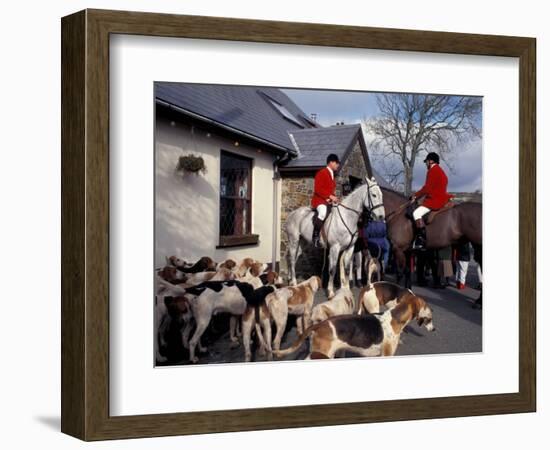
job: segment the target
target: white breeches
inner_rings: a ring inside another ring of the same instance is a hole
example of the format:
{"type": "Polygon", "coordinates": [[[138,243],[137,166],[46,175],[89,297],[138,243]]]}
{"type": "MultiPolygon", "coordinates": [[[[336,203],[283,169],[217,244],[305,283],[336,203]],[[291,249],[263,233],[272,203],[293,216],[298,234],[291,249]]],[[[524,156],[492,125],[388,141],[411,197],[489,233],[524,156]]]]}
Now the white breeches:
{"type": "Polygon", "coordinates": [[[468,261],[457,261],[457,272],[456,276],[457,280],[458,281],[463,284],[465,284],[469,263],[468,261]]]}
{"type": "MultiPolygon", "coordinates": [[[[465,284],[466,277],[468,270],[469,262],[467,261],[457,261],[457,272],[456,276],[457,280],[458,281],[464,284],[465,284]]],[[[477,274],[479,281],[479,283],[482,283],[482,274],[481,269],[478,264],[477,267],[477,274]]]]}
{"type": "Polygon", "coordinates": [[[317,206],[318,215],[319,219],[324,220],[325,220],[327,212],[327,207],[325,204],[321,204],[317,206]]]}
{"type": "Polygon", "coordinates": [[[430,209],[424,206],[418,206],[413,212],[413,216],[414,220],[417,220],[421,218],[422,216],[431,211],[430,209]]]}
{"type": "Polygon", "coordinates": [[[483,283],[483,281],[481,268],[478,264],[477,269],[477,273],[479,281],[479,283],[483,283]]]}

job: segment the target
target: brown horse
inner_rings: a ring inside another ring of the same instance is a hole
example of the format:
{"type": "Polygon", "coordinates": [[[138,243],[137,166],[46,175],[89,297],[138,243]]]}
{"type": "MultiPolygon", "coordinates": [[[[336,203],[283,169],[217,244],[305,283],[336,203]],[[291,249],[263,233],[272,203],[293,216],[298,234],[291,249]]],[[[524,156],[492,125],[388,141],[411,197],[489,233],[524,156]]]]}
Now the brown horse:
{"type": "MultiPolygon", "coordinates": [[[[436,249],[459,243],[470,242],[474,249],[474,258],[481,267],[482,231],[482,203],[465,202],[456,205],[455,207],[437,214],[431,223],[426,226],[427,248],[436,249]]],[[[388,238],[392,244],[394,257],[396,264],[398,282],[404,273],[406,286],[410,288],[410,272],[407,263],[414,237],[413,220],[406,216],[407,205],[409,201],[406,197],[390,189],[382,187],[388,234],[388,238]]]]}

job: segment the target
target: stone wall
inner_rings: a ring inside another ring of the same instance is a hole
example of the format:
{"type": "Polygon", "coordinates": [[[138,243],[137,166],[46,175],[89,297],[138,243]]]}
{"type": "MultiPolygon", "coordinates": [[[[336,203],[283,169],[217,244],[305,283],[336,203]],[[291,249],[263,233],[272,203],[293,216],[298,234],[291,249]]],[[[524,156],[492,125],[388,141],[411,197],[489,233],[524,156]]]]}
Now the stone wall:
{"type": "Polygon", "coordinates": [[[342,184],[349,181],[349,177],[353,176],[363,181],[367,175],[367,164],[363,155],[359,141],[357,140],[353,149],[339,171],[338,175],[337,196],[341,195],[342,184]]]}
{"type": "MultiPolygon", "coordinates": [[[[312,198],[315,172],[298,176],[287,174],[282,174],[281,201],[281,224],[280,271],[282,275],[286,277],[288,272],[287,266],[288,264],[286,254],[288,241],[284,227],[289,213],[302,206],[309,206],[312,198]]],[[[342,196],[342,184],[349,181],[350,175],[363,180],[367,174],[367,165],[358,140],[349,156],[341,167],[337,176],[337,185],[336,192],[338,196],[342,196]]],[[[296,267],[297,279],[304,279],[315,274],[320,275],[323,269],[324,257],[324,249],[317,249],[309,244],[298,260],[296,267]]]]}

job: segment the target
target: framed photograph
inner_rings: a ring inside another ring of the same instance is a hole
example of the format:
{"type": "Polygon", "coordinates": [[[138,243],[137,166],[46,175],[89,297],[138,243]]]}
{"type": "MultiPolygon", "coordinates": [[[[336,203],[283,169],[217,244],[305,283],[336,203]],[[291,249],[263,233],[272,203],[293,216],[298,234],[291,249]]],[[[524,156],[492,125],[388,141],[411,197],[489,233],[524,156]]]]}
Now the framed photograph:
{"type": "Polygon", "coordinates": [[[536,402],[535,39],[528,38],[98,10],[87,10],[62,18],[62,431],[84,441],[495,414],[535,411],[536,402]]]}

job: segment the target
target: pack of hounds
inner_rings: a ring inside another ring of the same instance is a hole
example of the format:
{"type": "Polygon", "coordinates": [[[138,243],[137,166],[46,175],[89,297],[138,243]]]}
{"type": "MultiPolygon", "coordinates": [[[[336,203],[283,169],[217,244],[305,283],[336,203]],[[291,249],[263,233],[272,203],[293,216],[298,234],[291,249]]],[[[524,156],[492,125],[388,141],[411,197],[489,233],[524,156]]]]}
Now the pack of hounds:
{"type": "Polygon", "coordinates": [[[252,360],[252,338],[256,339],[256,355],[262,355],[268,360],[295,354],[305,345],[310,345],[306,359],[336,358],[348,352],[363,356],[392,356],[396,352],[403,329],[413,320],[430,331],[434,330],[432,311],[424,299],[418,296],[414,292],[387,281],[379,281],[364,287],[356,298],[348,287],[341,287],[330,300],[315,304],[315,297],[321,286],[321,278],[313,276],[294,286],[284,286],[281,277],[264,263],[247,257],[239,261],[230,259],[217,263],[208,256],[191,263],[172,255],[166,258],[167,265],[157,271],[155,318],[156,325],[155,354],[157,363],[167,362],[163,352],[167,344],[166,337],[167,330],[174,321],[180,326],[183,346],[188,350],[191,364],[199,362],[198,354],[208,351],[201,344],[201,337],[208,328],[213,316],[218,313],[229,313],[229,344],[235,348],[242,342],[245,362],[252,360]],[[288,348],[280,349],[289,316],[296,316],[297,340],[288,348]]]}

